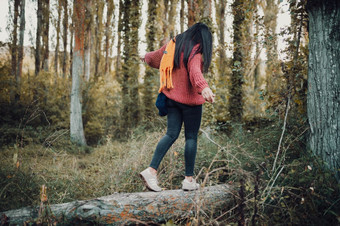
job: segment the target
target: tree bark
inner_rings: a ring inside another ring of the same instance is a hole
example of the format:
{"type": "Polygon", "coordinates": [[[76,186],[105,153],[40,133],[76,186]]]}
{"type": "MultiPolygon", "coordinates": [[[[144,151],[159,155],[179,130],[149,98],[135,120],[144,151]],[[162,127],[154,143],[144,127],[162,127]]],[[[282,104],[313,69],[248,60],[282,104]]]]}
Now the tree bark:
{"type": "Polygon", "coordinates": [[[63,57],[62,66],[63,78],[67,77],[66,76],[67,52],[67,42],[68,24],[68,13],[67,0],[62,0],[63,4],[64,15],[63,18],[63,49],[64,47],[63,57]]]}
{"type": "Polygon", "coordinates": [[[74,35],[75,41],[73,57],[72,70],[72,89],[71,94],[70,117],[70,131],[71,141],[80,145],[86,145],[86,142],[84,134],[82,117],[81,94],[81,80],[84,70],[84,35],[85,31],[84,27],[85,13],[85,9],[84,0],[74,0],[74,35]]]}
{"type": "Polygon", "coordinates": [[[57,2],[58,12],[58,16],[56,30],[56,38],[55,55],[55,60],[54,64],[55,70],[56,75],[58,75],[58,68],[59,54],[59,50],[60,28],[61,12],[62,11],[61,0],[58,0],[57,2]]]}
{"type": "MultiPolygon", "coordinates": [[[[85,201],[77,201],[61,204],[51,205],[50,208],[54,218],[50,217],[56,223],[77,224],[89,222],[96,223],[102,225],[123,225],[140,223],[145,224],[155,224],[164,223],[170,219],[187,218],[193,217],[195,212],[199,209],[207,213],[216,213],[222,209],[226,210],[234,205],[233,191],[226,185],[218,185],[205,188],[197,191],[187,192],[180,190],[168,190],[160,192],[121,193],[117,193],[112,195],[85,201]]],[[[22,224],[33,219],[39,219],[38,211],[40,207],[29,207],[20,209],[8,211],[1,213],[1,221],[10,224],[22,224]]]]}
{"type": "Polygon", "coordinates": [[[195,24],[196,20],[197,20],[196,15],[196,14],[198,10],[197,0],[188,0],[188,27],[190,27],[195,24]]]}
{"type": "MultiPolygon", "coordinates": [[[[73,60],[73,50],[74,42],[73,44],[74,40],[74,25],[73,21],[70,25],[70,30],[71,36],[70,34],[71,38],[69,47],[70,51],[69,50],[70,54],[70,58],[69,62],[70,68],[69,66],[70,71],[70,75],[72,78],[72,74],[73,60]]],[[[72,15],[72,19],[74,16],[75,15],[72,15]]]]}
{"type": "Polygon", "coordinates": [[[50,6],[50,0],[47,0],[43,1],[43,15],[42,13],[43,19],[43,41],[44,49],[43,62],[42,69],[45,71],[49,71],[49,24],[50,6]]]}
{"type": "Polygon", "coordinates": [[[123,30],[123,22],[122,18],[123,12],[123,1],[121,0],[119,0],[119,7],[118,20],[117,37],[117,51],[116,68],[115,66],[116,74],[116,79],[120,80],[119,76],[120,78],[119,74],[121,69],[121,34],[123,30]]]}
{"type": "Polygon", "coordinates": [[[94,74],[95,78],[97,78],[101,72],[100,69],[101,60],[102,56],[102,38],[103,22],[102,24],[103,18],[103,14],[104,4],[103,0],[97,0],[96,3],[96,17],[95,22],[96,20],[95,31],[95,66],[94,64],[95,68],[94,74]]]}
{"type": "Polygon", "coordinates": [[[18,26],[19,8],[20,2],[19,0],[15,0],[14,2],[14,6],[13,25],[12,37],[11,52],[11,58],[12,56],[11,65],[12,66],[11,71],[12,75],[14,76],[16,75],[17,63],[17,59],[18,49],[17,51],[18,46],[17,42],[18,26]]]}
{"type": "Polygon", "coordinates": [[[233,42],[234,48],[232,66],[232,72],[230,88],[230,92],[229,111],[232,122],[241,122],[243,114],[243,92],[242,88],[244,76],[244,58],[243,41],[244,39],[243,34],[245,15],[244,8],[244,4],[242,0],[235,0],[232,5],[232,9],[234,17],[233,26],[233,33],[234,31],[233,42]]]}
{"type": "Polygon", "coordinates": [[[217,97],[215,106],[216,112],[216,116],[215,116],[218,121],[227,121],[227,116],[226,112],[228,111],[227,106],[227,98],[228,94],[227,83],[228,78],[226,69],[227,65],[225,41],[225,24],[226,8],[227,0],[215,0],[215,16],[217,27],[216,31],[218,40],[218,50],[217,48],[218,56],[218,63],[216,66],[218,74],[218,81],[216,91],[216,95],[217,97]]]}
{"type": "Polygon", "coordinates": [[[40,73],[41,57],[41,41],[42,23],[42,0],[37,0],[37,23],[36,36],[36,40],[35,59],[35,75],[38,75],[39,71],[40,73]]]}
{"type": "Polygon", "coordinates": [[[184,15],[185,3],[184,5],[185,1],[183,0],[181,0],[181,4],[180,15],[180,33],[183,33],[184,31],[184,15]]]}
{"type": "Polygon", "coordinates": [[[112,23],[112,18],[114,15],[114,4],[113,0],[108,0],[106,4],[107,4],[107,11],[105,27],[105,68],[104,73],[106,74],[110,71],[110,67],[109,54],[111,48],[111,44],[110,42],[112,30],[112,25],[114,25],[114,23],[112,23]]]}
{"type": "Polygon", "coordinates": [[[16,81],[17,91],[16,100],[19,100],[21,91],[21,85],[22,69],[24,53],[24,42],[25,22],[25,0],[21,0],[20,5],[20,32],[19,37],[18,54],[18,58],[16,74],[16,81]]]}
{"type": "Polygon", "coordinates": [[[318,0],[309,0],[307,7],[309,18],[309,51],[308,74],[308,82],[307,107],[308,116],[310,128],[310,134],[309,145],[312,151],[323,159],[329,169],[333,170],[339,183],[340,181],[340,111],[340,34],[340,2],[336,0],[316,1],[318,0]]]}
{"type": "MultiPolygon", "coordinates": [[[[158,73],[157,70],[147,66],[145,69],[144,83],[143,88],[143,95],[144,117],[150,119],[154,117],[154,101],[155,97],[156,89],[155,79],[158,73]]],[[[157,28],[159,15],[157,13],[157,9],[159,5],[157,0],[148,0],[148,18],[146,27],[147,47],[147,52],[154,51],[157,47],[156,35],[159,28],[157,28]]]]}
{"type": "Polygon", "coordinates": [[[270,94],[274,91],[275,87],[274,79],[275,73],[277,73],[278,66],[277,39],[276,33],[277,21],[277,16],[279,8],[275,0],[266,0],[266,6],[264,9],[264,14],[265,40],[264,45],[266,49],[267,60],[266,63],[266,88],[268,93],[270,94]]]}
{"type": "Polygon", "coordinates": [[[92,37],[93,16],[92,6],[93,8],[92,0],[87,0],[85,5],[86,7],[86,14],[85,18],[86,18],[85,24],[86,28],[85,31],[85,40],[84,53],[85,63],[84,67],[85,81],[89,82],[88,81],[90,80],[91,68],[91,63],[92,37]]]}

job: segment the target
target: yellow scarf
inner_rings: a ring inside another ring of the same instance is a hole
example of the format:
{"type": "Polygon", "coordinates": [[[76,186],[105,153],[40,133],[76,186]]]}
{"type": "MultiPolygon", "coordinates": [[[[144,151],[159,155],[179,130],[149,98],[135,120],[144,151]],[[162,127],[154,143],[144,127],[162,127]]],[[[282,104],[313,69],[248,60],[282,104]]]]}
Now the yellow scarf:
{"type": "Polygon", "coordinates": [[[174,64],[175,45],[175,41],[173,40],[171,40],[167,45],[161,60],[160,65],[160,69],[159,67],[160,73],[160,86],[159,93],[165,88],[171,89],[172,87],[173,89],[172,78],[172,72],[174,64]]]}

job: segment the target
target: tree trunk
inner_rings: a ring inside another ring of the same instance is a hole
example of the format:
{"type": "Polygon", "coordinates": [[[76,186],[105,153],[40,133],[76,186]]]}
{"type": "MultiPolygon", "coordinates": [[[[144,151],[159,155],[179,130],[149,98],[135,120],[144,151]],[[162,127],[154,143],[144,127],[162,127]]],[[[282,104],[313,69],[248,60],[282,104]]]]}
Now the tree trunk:
{"type": "Polygon", "coordinates": [[[36,75],[40,72],[41,58],[41,42],[42,24],[42,0],[37,0],[37,25],[36,36],[36,40],[35,59],[35,75],[36,75]]]}
{"type": "Polygon", "coordinates": [[[119,3],[118,25],[117,34],[117,51],[116,68],[115,66],[116,74],[116,79],[120,80],[119,76],[120,78],[119,74],[121,69],[121,35],[123,28],[122,14],[123,12],[123,4],[122,0],[120,0],[119,3]]]}
{"type": "Polygon", "coordinates": [[[184,31],[184,15],[185,3],[184,5],[185,1],[183,0],[181,0],[181,4],[180,15],[180,33],[183,33],[184,31]]]}
{"type": "Polygon", "coordinates": [[[277,41],[276,32],[277,22],[278,6],[275,2],[275,0],[266,0],[266,6],[264,10],[264,14],[265,40],[264,45],[266,49],[267,56],[266,67],[266,88],[268,93],[271,94],[275,89],[275,83],[274,78],[279,66],[278,64],[277,41]]]}
{"type": "Polygon", "coordinates": [[[17,59],[18,49],[17,51],[18,46],[17,42],[18,26],[19,8],[20,2],[19,0],[15,0],[14,2],[14,6],[13,25],[12,37],[11,54],[11,58],[12,56],[11,65],[12,66],[11,71],[12,75],[14,76],[16,75],[17,63],[17,59]]]}
{"type": "Polygon", "coordinates": [[[324,160],[328,168],[332,169],[340,183],[340,115],[340,106],[339,102],[340,92],[340,32],[340,2],[337,0],[327,0],[323,1],[309,0],[307,7],[309,18],[309,46],[308,79],[308,89],[307,102],[308,116],[310,127],[310,135],[309,144],[312,151],[324,160]]]}
{"type": "Polygon", "coordinates": [[[82,77],[84,70],[84,35],[85,31],[84,27],[85,19],[85,6],[84,0],[74,0],[74,37],[75,41],[73,57],[72,70],[72,89],[71,94],[70,117],[70,129],[71,141],[80,145],[86,145],[86,142],[84,134],[82,117],[81,94],[81,85],[82,77]]]}
{"type": "Polygon", "coordinates": [[[244,21],[245,19],[244,4],[242,0],[235,0],[232,5],[232,9],[234,17],[233,26],[233,30],[234,34],[233,39],[234,50],[233,55],[232,75],[231,77],[230,92],[229,111],[232,122],[241,122],[243,114],[243,92],[242,88],[244,76],[244,53],[242,44],[244,39],[243,35],[244,21]]]}
{"type": "Polygon", "coordinates": [[[168,13],[168,28],[169,36],[167,37],[171,38],[175,36],[175,29],[176,15],[178,0],[171,0],[170,3],[170,9],[168,13]]]}
{"type": "Polygon", "coordinates": [[[91,68],[91,63],[92,37],[93,16],[92,6],[93,8],[92,0],[87,0],[86,3],[86,14],[85,19],[86,17],[85,27],[86,25],[85,34],[84,58],[85,62],[84,69],[84,73],[85,81],[89,82],[88,81],[90,80],[91,68]]]}
{"type": "Polygon", "coordinates": [[[200,9],[202,9],[201,18],[200,20],[204,22],[205,22],[206,18],[210,18],[211,17],[212,9],[212,4],[211,0],[206,0],[201,3],[203,7],[200,9]]]}
{"type": "MultiPolygon", "coordinates": [[[[11,49],[11,73],[13,77],[16,77],[17,72],[18,58],[18,42],[17,38],[18,32],[18,26],[19,8],[20,2],[19,0],[15,0],[14,2],[14,6],[13,25],[13,29],[11,37],[12,38],[11,49]]],[[[13,87],[11,90],[10,97],[12,103],[14,103],[15,102],[18,91],[14,87],[16,87],[17,85],[14,86],[14,84],[13,83],[13,87]]]]}
{"type": "Polygon", "coordinates": [[[114,14],[114,4],[113,0],[108,0],[107,3],[107,13],[105,27],[105,69],[104,73],[107,74],[109,71],[110,66],[109,55],[110,50],[111,46],[110,42],[112,30],[112,25],[114,25],[114,23],[112,23],[112,18],[114,14]]]}
{"type": "Polygon", "coordinates": [[[68,13],[67,0],[62,0],[63,2],[63,8],[64,12],[63,21],[63,46],[64,50],[63,55],[62,70],[63,74],[63,78],[67,77],[66,76],[67,54],[67,42],[68,24],[68,13]]]}
{"type": "Polygon", "coordinates": [[[140,119],[139,89],[139,83],[138,79],[139,73],[138,35],[138,29],[141,23],[140,14],[141,2],[136,0],[137,1],[126,1],[124,5],[124,13],[123,17],[124,29],[124,53],[123,57],[124,63],[122,70],[123,76],[122,86],[123,104],[123,114],[125,115],[122,121],[124,127],[128,128],[132,126],[136,126],[140,119]]]}
{"type": "Polygon", "coordinates": [[[44,52],[42,69],[45,71],[48,71],[49,69],[49,20],[50,8],[50,4],[49,0],[44,0],[46,1],[43,1],[43,23],[43,38],[44,52]]]}
{"type": "Polygon", "coordinates": [[[129,94],[129,75],[131,72],[129,66],[129,59],[131,62],[130,39],[129,40],[130,32],[130,20],[129,22],[130,16],[131,0],[125,0],[122,9],[123,9],[122,16],[123,45],[124,43],[122,58],[123,62],[122,67],[122,77],[120,81],[121,83],[122,106],[121,113],[122,116],[121,121],[121,135],[125,137],[127,130],[131,126],[130,119],[131,112],[129,112],[129,107],[132,103],[129,94]]]}
{"type": "MultiPolygon", "coordinates": [[[[71,37],[69,49],[70,49],[70,61],[69,59],[70,63],[69,61],[70,69],[70,74],[72,78],[73,59],[73,48],[74,42],[73,44],[74,40],[74,23],[73,21],[70,25],[70,31],[71,35],[70,35],[71,37]]],[[[74,17],[72,14],[72,18],[74,17]]]]}
{"type": "Polygon", "coordinates": [[[58,0],[57,3],[58,11],[58,15],[56,31],[56,39],[55,56],[55,60],[54,64],[55,70],[56,75],[58,75],[58,70],[59,50],[60,28],[61,12],[62,8],[61,4],[61,0],[58,0]]]}
{"type": "Polygon", "coordinates": [[[196,16],[198,9],[197,0],[188,0],[188,27],[190,27],[195,24],[196,20],[197,20],[196,16]]]}
{"type": "MultiPolygon", "coordinates": [[[[216,213],[230,208],[235,204],[232,189],[226,185],[218,185],[216,186],[206,187],[202,190],[187,192],[180,190],[168,190],[160,192],[121,193],[119,193],[91,200],[83,201],[76,201],[68,203],[52,205],[50,207],[46,206],[42,209],[51,212],[50,219],[54,223],[67,224],[96,223],[100,225],[128,225],[140,223],[145,224],[159,224],[164,223],[172,219],[183,219],[193,217],[195,213],[199,210],[205,213],[216,213]]],[[[39,219],[39,207],[27,208],[8,211],[1,213],[1,221],[10,224],[22,224],[27,221],[35,219],[39,219]]]]}
{"type": "Polygon", "coordinates": [[[218,29],[217,31],[218,35],[219,49],[218,47],[219,57],[219,66],[218,70],[220,78],[223,78],[223,80],[227,80],[224,78],[225,70],[225,63],[226,59],[225,46],[225,34],[224,29],[225,31],[225,20],[226,0],[219,0],[218,4],[215,1],[216,7],[216,18],[218,29]]]}
{"type": "MultiPolygon", "coordinates": [[[[146,66],[144,80],[143,90],[143,94],[144,118],[150,119],[154,117],[155,110],[154,104],[156,89],[155,78],[157,77],[158,71],[150,67],[146,66]]],[[[157,43],[156,37],[158,30],[158,20],[159,16],[157,13],[157,9],[159,5],[157,0],[148,0],[148,19],[146,25],[147,48],[147,52],[154,51],[157,47],[156,43],[157,43]]]]}
{"type": "Polygon", "coordinates": [[[95,35],[95,66],[95,70],[94,75],[96,79],[99,75],[100,71],[100,66],[102,54],[102,31],[103,23],[102,25],[103,15],[104,4],[103,0],[97,0],[96,3],[96,16],[95,35]]]}
{"type": "Polygon", "coordinates": [[[21,0],[20,5],[20,33],[19,37],[18,54],[18,58],[16,76],[16,81],[17,91],[16,100],[19,100],[21,91],[21,82],[22,72],[22,68],[24,53],[24,42],[25,22],[25,0],[21,0]]]}
{"type": "Polygon", "coordinates": [[[215,106],[216,112],[216,116],[215,116],[218,121],[227,121],[227,116],[226,112],[228,111],[227,107],[227,103],[228,89],[225,87],[228,87],[227,82],[228,78],[226,69],[227,65],[225,41],[225,26],[226,6],[227,0],[215,0],[215,13],[216,11],[215,17],[217,25],[217,29],[216,29],[218,41],[218,47],[217,51],[219,56],[218,57],[218,64],[216,65],[218,74],[216,77],[218,82],[216,89],[216,102],[215,106]]]}

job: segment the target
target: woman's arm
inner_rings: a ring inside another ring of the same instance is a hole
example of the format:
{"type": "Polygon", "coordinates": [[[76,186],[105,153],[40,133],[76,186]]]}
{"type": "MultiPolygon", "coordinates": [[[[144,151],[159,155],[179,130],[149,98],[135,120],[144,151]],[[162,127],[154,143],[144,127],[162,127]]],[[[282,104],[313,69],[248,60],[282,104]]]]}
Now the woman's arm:
{"type": "Polygon", "coordinates": [[[163,45],[160,49],[147,53],[146,53],[144,57],[140,57],[142,61],[147,63],[151,67],[159,69],[160,65],[160,62],[162,58],[164,52],[166,48],[166,45],[163,45]]]}
{"type": "Polygon", "coordinates": [[[198,93],[202,95],[205,100],[213,104],[215,95],[210,89],[208,84],[203,76],[202,69],[202,55],[198,53],[193,56],[195,57],[190,57],[188,63],[188,71],[190,80],[192,85],[194,86],[198,93]]]}

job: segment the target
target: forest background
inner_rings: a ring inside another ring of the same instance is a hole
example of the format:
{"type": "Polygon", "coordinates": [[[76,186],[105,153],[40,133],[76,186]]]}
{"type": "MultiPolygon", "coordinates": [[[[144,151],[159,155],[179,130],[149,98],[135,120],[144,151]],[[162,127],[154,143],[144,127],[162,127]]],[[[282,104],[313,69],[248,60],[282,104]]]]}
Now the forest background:
{"type": "MultiPolygon", "coordinates": [[[[154,104],[157,94],[159,80],[158,71],[143,64],[139,59],[140,54],[157,49],[173,36],[184,31],[196,22],[204,22],[210,27],[214,37],[214,49],[212,66],[205,77],[216,95],[216,103],[205,105],[199,144],[196,171],[198,182],[208,177],[208,185],[227,183],[235,186],[245,195],[235,204],[243,208],[226,209],[203,216],[193,216],[201,222],[208,224],[217,219],[220,223],[247,222],[271,224],[336,224],[340,222],[340,199],[333,199],[340,196],[339,184],[336,179],[339,173],[332,167],[324,167],[329,160],[309,146],[310,126],[307,115],[309,19],[305,1],[243,0],[152,0],[146,1],[114,0],[8,0],[7,25],[0,30],[9,34],[9,39],[1,42],[0,82],[1,128],[0,211],[40,204],[39,194],[42,184],[47,186],[49,203],[61,203],[81,199],[93,198],[118,192],[130,192],[141,191],[143,187],[136,173],[147,166],[157,143],[165,131],[166,119],[158,116],[154,104]],[[277,16],[284,11],[290,20],[289,25],[278,30],[277,16]],[[36,15],[35,25],[25,15],[26,5],[36,5],[30,15],[36,15]],[[24,31],[28,24],[30,28],[28,35],[24,31]]],[[[184,140],[182,135],[168,153],[159,171],[161,186],[171,189],[178,189],[183,174],[184,140]]],[[[192,222],[192,219],[174,219],[176,223],[192,222]]]]}

